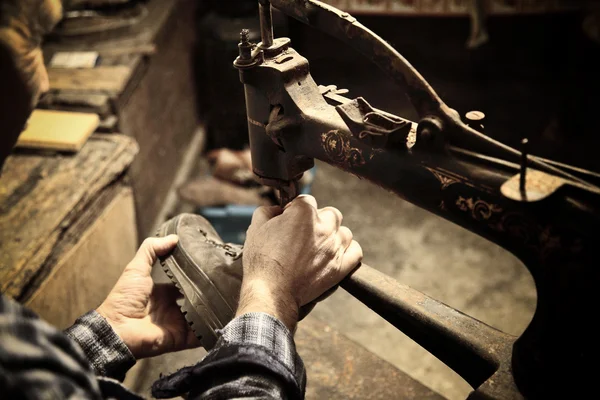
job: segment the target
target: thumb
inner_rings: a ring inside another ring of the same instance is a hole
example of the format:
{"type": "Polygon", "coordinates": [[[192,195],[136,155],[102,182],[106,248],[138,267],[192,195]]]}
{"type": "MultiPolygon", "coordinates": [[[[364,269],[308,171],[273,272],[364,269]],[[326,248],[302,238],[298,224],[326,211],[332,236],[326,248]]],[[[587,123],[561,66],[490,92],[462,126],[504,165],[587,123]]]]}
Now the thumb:
{"type": "Polygon", "coordinates": [[[157,257],[166,255],[173,250],[178,241],[178,236],[173,234],[163,237],[151,237],[144,240],[137,252],[132,263],[132,264],[141,263],[151,266],[156,262],[157,257]]]}

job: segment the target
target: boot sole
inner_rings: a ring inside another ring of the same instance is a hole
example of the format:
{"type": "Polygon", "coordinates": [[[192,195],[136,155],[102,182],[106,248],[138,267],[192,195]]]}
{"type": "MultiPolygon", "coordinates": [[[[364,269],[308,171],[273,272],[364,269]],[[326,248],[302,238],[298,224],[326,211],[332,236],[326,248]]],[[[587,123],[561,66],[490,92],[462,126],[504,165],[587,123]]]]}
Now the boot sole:
{"type": "MultiPolygon", "coordinates": [[[[176,260],[174,255],[159,259],[162,268],[167,276],[185,298],[184,304],[180,308],[185,319],[206,350],[210,350],[215,345],[218,338],[216,331],[223,328],[223,325],[217,316],[213,311],[213,307],[217,305],[229,307],[221,296],[208,277],[199,269],[196,281],[192,282],[182,267],[176,260]]],[[[165,236],[176,233],[176,228],[178,218],[176,217],[163,225],[156,234],[159,236],[165,236]]],[[[174,252],[178,250],[177,247],[174,252]]]]}

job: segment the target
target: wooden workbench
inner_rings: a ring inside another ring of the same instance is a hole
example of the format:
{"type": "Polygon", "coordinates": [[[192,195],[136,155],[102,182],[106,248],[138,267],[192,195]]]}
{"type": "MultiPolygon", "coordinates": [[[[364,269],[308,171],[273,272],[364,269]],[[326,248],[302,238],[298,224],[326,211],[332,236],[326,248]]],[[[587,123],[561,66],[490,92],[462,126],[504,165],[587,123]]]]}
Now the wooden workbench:
{"type": "Polygon", "coordinates": [[[94,134],[77,154],[66,154],[17,151],[7,159],[0,177],[0,292],[23,303],[60,328],[70,325],[76,317],[100,304],[116,281],[126,263],[131,259],[137,247],[137,239],[132,192],[124,177],[138,150],[136,142],[127,136],[116,134],[104,135],[94,134]]]}
{"type": "Polygon", "coordinates": [[[139,152],[130,169],[131,184],[134,192],[139,238],[152,234],[174,180],[197,132],[198,121],[193,68],[193,60],[195,37],[194,23],[196,2],[192,0],[149,0],[146,4],[148,13],[140,22],[129,28],[104,33],[69,37],[49,37],[43,46],[44,58],[48,64],[56,52],[96,51],[101,56],[95,68],[77,69],[49,68],[50,92],[42,99],[41,108],[91,112],[97,113],[101,118],[100,130],[107,132],[120,132],[133,138],[139,143],[139,152]]]}

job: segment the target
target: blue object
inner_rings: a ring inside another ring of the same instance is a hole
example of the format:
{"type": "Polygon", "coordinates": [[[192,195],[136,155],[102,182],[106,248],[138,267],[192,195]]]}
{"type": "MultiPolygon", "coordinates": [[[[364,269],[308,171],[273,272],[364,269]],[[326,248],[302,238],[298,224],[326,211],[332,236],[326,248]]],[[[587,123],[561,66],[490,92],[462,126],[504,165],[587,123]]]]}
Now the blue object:
{"type": "MultiPolygon", "coordinates": [[[[202,207],[195,212],[207,219],[214,227],[225,243],[233,243],[242,244],[245,242],[246,232],[250,224],[253,213],[258,206],[252,206],[231,204],[219,207],[202,207]]],[[[310,194],[312,187],[312,181],[311,184],[305,186],[300,189],[302,194],[310,194]]],[[[313,182],[316,177],[316,166],[311,169],[313,173],[313,182]]]]}

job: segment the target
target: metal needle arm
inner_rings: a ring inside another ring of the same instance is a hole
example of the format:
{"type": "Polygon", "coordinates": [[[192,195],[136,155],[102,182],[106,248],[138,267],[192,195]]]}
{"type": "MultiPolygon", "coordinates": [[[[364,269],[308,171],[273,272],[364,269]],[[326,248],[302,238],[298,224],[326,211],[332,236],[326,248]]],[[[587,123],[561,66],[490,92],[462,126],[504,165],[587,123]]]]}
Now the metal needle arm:
{"type": "Polygon", "coordinates": [[[272,16],[271,5],[269,0],[259,0],[259,15],[260,19],[261,35],[262,47],[267,48],[273,46],[273,36],[274,38],[273,29],[272,16]]]}

